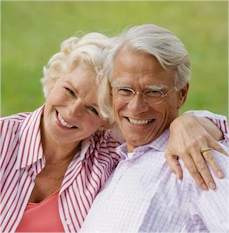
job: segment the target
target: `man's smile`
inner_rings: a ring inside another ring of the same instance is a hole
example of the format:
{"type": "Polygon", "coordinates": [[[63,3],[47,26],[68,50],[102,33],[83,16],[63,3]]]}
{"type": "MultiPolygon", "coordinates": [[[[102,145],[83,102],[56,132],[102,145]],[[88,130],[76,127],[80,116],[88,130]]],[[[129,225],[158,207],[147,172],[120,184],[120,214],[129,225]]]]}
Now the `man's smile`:
{"type": "Polygon", "coordinates": [[[147,125],[148,124],[152,122],[153,120],[154,119],[144,120],[137,120],[132,118],[126,117],[125,117],[132,125],[141,126],[147,125]]]}

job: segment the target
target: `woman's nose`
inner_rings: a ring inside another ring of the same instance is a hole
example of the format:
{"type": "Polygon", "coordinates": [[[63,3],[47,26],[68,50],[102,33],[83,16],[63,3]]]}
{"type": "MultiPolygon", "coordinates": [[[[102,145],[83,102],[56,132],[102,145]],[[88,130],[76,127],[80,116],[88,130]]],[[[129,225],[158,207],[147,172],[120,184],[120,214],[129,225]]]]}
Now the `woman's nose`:
{"type": "Polygon", "coordinates": [[[73,102],[69,103],[68,109],[70,114],[75,115],[73,116],[78,116],[82,114],[83,112],[83,106],[81,102],[79,101],[81,100],[77,100],[75,101],[71,101],[73,102]]]}

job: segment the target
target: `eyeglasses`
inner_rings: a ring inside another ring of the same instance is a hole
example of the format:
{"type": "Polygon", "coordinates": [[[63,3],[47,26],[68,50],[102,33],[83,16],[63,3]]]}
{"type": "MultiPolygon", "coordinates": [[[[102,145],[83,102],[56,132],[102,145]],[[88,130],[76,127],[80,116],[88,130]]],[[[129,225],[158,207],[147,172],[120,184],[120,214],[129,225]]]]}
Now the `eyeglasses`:
{"type": "Polygon", "coordinates": [[[125,102],[127,103],[131,101],[134,97],[137,94],[141,94],[146,102],[152,104],[160,104],[163,100],[163,98],[167,96],[169,93],[174,87],[173,87],[166,93],[161,92],[163,91],[158,90],[154,90],[148,89],[142,92],[137,92],[130,88],[120,87],[112,87],[113,93],[113,94],[117,96],[121,102],[125,102]]]}

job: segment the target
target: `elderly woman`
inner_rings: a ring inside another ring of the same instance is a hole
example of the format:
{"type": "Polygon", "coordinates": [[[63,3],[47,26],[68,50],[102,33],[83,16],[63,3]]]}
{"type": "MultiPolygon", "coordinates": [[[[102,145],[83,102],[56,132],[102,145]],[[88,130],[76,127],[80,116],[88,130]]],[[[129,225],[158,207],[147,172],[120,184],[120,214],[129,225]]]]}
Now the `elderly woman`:
{"type": "Polygon", "coordinates": [[[43,88],[46,99],[45,104],[31,113],[21,113],[1,119],[1,212],[1,232],[45,232],[77,232],[80,228],[97,193],[119,162],[120,158],[116,153],[115,149],[120,143],[113,135],[110,129],[105,130],[109,124],[105,114],[100,111],[97,100],[99,85],[103,76],[102,70],[104,61],[107,56],[107,51],[112,45],[113,41],[100,33],[89,33],[81,38],[73,37],[63,42],[60,51],[52,57],[44,71],[44,76],[42,80],[43,88]]]}
{"type": "Polygon", "coordinates": [[[2,147],[2,164],[1,168],[2,184],[1,200],[2,216],[1,230],[5,232],[18,231],[33,231],[76,232],[79,228],[96,194],[118,163],[119,158],[115,152],[115,148],[119,143],[111,137],[110,132],[103,132],[107,122],[101,117],[96,98],[101,77],[99,73],[102,67],[106,54],[106,50],[111,44],[111,40],[97,33],[85,35],[82,39],[74,37],[62,42],[61,51],[53,56],[44,70],[44,76],[42,82],[46,99],[45,105],[41,107],[32,113],[23,113],[4,118],[1,123],[2,147]]]}

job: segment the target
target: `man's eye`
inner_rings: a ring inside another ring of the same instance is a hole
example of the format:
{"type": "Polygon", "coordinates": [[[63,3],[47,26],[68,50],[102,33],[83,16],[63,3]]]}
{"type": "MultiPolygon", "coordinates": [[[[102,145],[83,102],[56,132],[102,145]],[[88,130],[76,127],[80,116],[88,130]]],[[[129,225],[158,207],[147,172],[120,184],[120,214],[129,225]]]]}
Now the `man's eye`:
{"type": "Polygon", "coordinates": [[[90,111],[91,111],[98,116],[99,115],[97,110],[93,107],[89,106],[91,107],[88,107],[90,111]]]}
{"type": "Polygon", "coordinates": [[[65,88],[67,92],[71,94],[73,96],[75,96],[74,90],[73,92],[71,89],[67,88],[65,88]]]}
{"type": "Polygon", "coordinates": [[[129,95],[133,94],[133,91],[131,89],[125,88],[120,88],[119,90],[118,88],[118,93],[122,95],[129,95]]]}
{"type": "Polygon", "coordinates": [[[161,97],[162,93],[161,91],[153,90],[148,90],[144,92],[145,95],[155,97],[161,97]]]}

